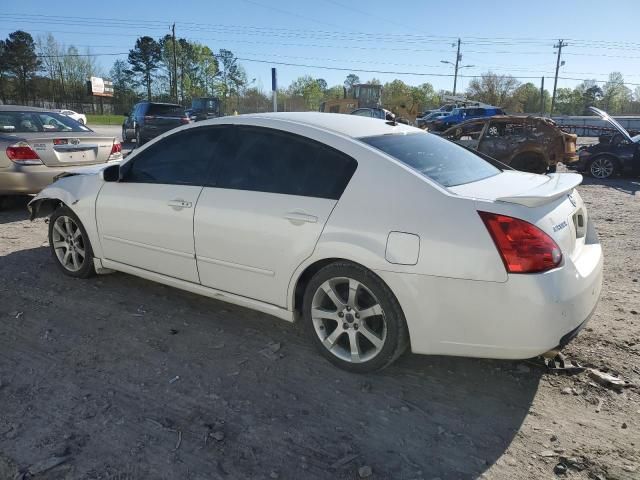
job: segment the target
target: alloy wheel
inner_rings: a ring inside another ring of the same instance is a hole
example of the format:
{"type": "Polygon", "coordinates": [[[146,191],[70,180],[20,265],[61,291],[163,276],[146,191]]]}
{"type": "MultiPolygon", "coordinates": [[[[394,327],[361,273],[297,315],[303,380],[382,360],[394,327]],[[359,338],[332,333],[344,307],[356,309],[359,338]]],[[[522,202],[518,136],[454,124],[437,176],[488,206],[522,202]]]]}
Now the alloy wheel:
{"type": "Polygon", "coordinates": [[[593,177],[602,179],[610,177],[613,173],[615,167],[612,160],[607,157],[602,157],[593,160],[590,166],[590,172],[593,177]]]}
{"type": "Polygon", "coordinates": [[[57,258],[61,265],[67,270],[71,272],[77,272],[83,267],[86,256],[86,250],[85,241],[81,229],[71,217],[62,215],[56,218],[54,224],[52,233],[53,247],[57,258]]]}
{"type": "Polygon", "coordinates": [[[387,335],[387,324],[384,312],[379,301],[367,287],[358,281],[348,277],[330,278],[321,284],[314,294],[311,307],[311,316],[315,331],[325,348],[337,358],[352,363],[360,363],[369,361],[379,354],[384,347],[387,335]]]}

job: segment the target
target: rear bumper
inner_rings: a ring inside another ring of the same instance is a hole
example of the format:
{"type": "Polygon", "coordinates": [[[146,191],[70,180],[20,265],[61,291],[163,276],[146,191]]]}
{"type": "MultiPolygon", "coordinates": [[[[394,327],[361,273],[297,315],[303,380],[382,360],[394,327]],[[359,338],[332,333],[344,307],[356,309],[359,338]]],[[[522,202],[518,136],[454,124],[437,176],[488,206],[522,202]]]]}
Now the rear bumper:
{"type": "MultiPolygon", "coordinates": [[[[71,169],[86,165],[67,165],[59,167],[49,167],[42,165],[33,165],[23,166],[15,164],[7,168],[0,168],[0,195],[21,195],[36,194],[53,182],[56,176],[71,169]]],[[[90,166],[96,164],[86,164],[90,166]]]]}
{"type": "Polygon", "coordinates": [[[575,262],[568,258],[560,268],[542,274],[510,275],[506,282],[487,282],[380,271],[377,272],[395,293],[405,314],[413,353],[508,359],[532,358],[569,342],[587,322],[597,305],[601,289],[603,259],[600,243],[584,246],[579,258],[575,262]]]}

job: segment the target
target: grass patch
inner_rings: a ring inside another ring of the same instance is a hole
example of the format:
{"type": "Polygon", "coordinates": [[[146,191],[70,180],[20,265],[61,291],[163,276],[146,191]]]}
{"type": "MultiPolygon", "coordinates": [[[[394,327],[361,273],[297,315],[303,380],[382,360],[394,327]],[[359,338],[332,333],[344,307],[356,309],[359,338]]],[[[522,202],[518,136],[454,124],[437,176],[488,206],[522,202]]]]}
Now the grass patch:
{"type": "Polygon", "coordinates": [[[87,122],[88,126],[95,125],[122,125],[122,124],[126,116],[120,115],[105,115],[87,114],[87,122]]]}

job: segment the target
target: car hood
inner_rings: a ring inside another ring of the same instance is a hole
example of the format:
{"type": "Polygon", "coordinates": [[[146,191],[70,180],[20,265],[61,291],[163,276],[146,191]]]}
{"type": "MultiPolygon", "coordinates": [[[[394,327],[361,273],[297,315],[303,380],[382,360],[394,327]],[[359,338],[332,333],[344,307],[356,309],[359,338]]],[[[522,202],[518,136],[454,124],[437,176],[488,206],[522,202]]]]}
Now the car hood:
{"type": "Polygon", "coordinates": [[[589,107],[589,110],[597,115],[602,119],[606,121],[612,125],[621,135],[631,143],[634,143],[632,138],[627,130],[623,127],[614,119],[606,112],[595,107],[589,107]]]}

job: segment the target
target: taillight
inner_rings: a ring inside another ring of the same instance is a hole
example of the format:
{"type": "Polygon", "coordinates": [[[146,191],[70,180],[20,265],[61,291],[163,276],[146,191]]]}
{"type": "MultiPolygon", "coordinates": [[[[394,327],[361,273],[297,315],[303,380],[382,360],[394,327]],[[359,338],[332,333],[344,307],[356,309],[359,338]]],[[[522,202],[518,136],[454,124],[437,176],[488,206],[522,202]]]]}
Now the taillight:
{"type": "Polygon", "coordinates": [[[42,162],[38,155],[27,142],[18,142],[6,148],[6,155],[12,162],[23,165],[35,165],[42,164],[42,162]]]}
{"type": "Polygon", "coordinates": [[[119,153],[121,153],[122,149],[121,143],[117,140],[115,140],[112,146],[111,153],[111,155],[119,153]]]}
{"type": "Polygon", "coordinates": [[[489,232],[501,256],[506,269],[508,273],[537,273],[546,271],[557,267],[562,259],[562,254],[557,244],[550,236],[534,225],[523,220],[504,215],[480,211],[478,212],[489,232]]]}
{"type": "Polygon", "coordinates": [[[190,123],[190,119],[186,116],[181,118],[181,123],[184,124],[188,124],[190,123]]]}

